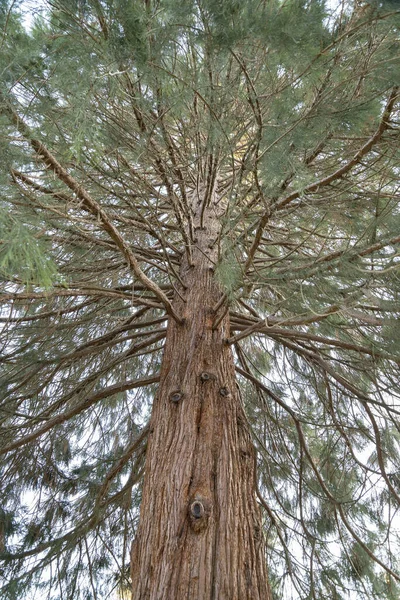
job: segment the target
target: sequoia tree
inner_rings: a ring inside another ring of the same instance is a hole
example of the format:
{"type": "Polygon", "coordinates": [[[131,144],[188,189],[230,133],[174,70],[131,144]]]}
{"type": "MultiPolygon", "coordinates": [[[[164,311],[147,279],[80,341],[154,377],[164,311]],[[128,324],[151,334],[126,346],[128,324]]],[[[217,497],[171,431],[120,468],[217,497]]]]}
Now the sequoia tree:
{"type": "Polygon", "coordinates": [[[1,370],[0,385],[0,509],[1,597],[5,600],[31,598],[89,599],[119,597],[132,588],[134,600],[399,599],[400,408],[399,295],[399,5],[394,2],[291,0],[48,0],[30,25],[22,16],[28,5],[9,0],[1,3],[0,161],[0,303],[1,370]]]}

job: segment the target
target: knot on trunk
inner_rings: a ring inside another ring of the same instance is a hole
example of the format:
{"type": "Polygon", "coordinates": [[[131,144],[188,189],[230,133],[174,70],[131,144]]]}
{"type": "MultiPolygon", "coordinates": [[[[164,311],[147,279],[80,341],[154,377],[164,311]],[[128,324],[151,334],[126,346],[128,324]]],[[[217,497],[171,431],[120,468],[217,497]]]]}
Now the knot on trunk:
{"type": "Polygon", "coordinates": [[[211,511],[211,506],[208,500],[201,497],[196,496],[195,498],[192,498],[189,504],[188,512],[190,523],[192,530],[198,533],[202,531],[207,527],[208,521],[211,511]]]}
{"type": "Polygon", "coordinates": [[[191,506],[190,508],[191,516],[195,519],[203,518],[205,511],[203,504],[199,501],[194,501],[191,506]]]}
{"type": "Polygon", "coordinates": [[[176,390],[172,392],[169,397],[170,401],[174,403],[178,403],[183,397],[183,393],[179,390],[176,390]]]}
{"type": "Polygon", "coordinates": [[[216,379],[216,376],[209,372],[202,372],[200,375],[200,380],[204,383],[216,379]]]}

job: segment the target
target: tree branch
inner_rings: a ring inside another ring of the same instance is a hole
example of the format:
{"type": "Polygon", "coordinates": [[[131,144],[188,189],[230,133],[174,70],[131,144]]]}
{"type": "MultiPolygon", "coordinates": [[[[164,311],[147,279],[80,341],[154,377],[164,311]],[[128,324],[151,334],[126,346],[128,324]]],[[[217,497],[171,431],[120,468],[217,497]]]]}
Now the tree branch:
{"type": "Polygon", "coordinates": [[[156,383],[160,380],[160,376],[158,375],[149,378],[126,382],[112,385],[94,394],[69,410],[56,416],[51,419],[41,427],[32,433],[21,438],[12,443],[0,448],[0,455],[4,454],[29,443],[41,436],[54,427],[68,420],[86,410],[99,401],[114,394],[140,387],[149,385],[156,383]]]}
{"type": "Polygon", "coordinates": [[[109,216],[100,205],[83,187],[78,181],[67,172],[43,143],[31,136],[29,128],[9,105],[7,105],[8,111],[12,118],[12,120],[18,130],[29,142],[36,154],[44,163],[76,196],[83,204],[85,208],[91,212],[101,224],[103,229],[107,232],[127,260],[128,264],[139,281],[157,297],[164,306],[168,314],[174,318],[177,322],[181,323],[181,319],[175,312],[169,300],[157,284],[147,277],[140,267],[137,259],[131,249],[118,230],[113,224],[109,216]]]}
{"type": "Polygon", "coordinates": [[[341,178],[355,166],[360,163],[361,159],[365,156],[380,139],[385,130],[389,127],[390,116],[396,101],[399,96],[399,86],[394,86],[390,95],[382,116],[381,121],[375,133],[358,151],[347,163],[328,176],[308,186],[302,190],[294,191],[285,198],[280,201],[273,204],[273,212],[277,211],[288,205],[292,200],[296,199],[300,196],[310,192],[314,192],[336,180],[341,178]]]}

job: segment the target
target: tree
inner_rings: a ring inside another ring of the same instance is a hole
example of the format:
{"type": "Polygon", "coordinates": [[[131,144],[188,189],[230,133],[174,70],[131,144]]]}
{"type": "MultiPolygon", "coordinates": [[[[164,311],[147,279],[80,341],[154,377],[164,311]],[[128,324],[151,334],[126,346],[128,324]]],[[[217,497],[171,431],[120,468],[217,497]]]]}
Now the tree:
{"type": "Polygon", "coordinates": [[[398,322],[399,311],[399,10],[395,3],[349,2],[334,6],[319,0],[180,0],[51,0],[29,32],[23,26],[16,2],[2,3],[1,70],[1,340],[1,482],[0,535],[2,599],[23,598],[27,590],[46,590],[50,598],[105,598],[133,587],[133,599],[196,598],[200,600],[398,598],[400,590],[398,516],[400,497],[399,363],[398,322]]]}

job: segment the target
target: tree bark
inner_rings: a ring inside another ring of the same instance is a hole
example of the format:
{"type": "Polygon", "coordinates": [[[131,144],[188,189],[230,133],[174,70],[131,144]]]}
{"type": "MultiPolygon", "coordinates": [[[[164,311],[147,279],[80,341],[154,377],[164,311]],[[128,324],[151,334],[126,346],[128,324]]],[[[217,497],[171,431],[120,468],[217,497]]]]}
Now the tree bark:
{"type": "Polygon", "coordinates": [[[255,461],[254,448],[247,429],[236,380],[231,348],[224,342],[229,336],[229,318],[227,314],[214,329],[216,315],[214,309],[222,294],[212,272],[217,256],[216,239],[220,230],[218,200],[214,194],[205,210],[199,200],[193,208],[196,237],[191,266],[185,258],[181,267],[181,277],[186,289],[181,289],[174,299],[174,311],[184,319],[182,325],[169,318],[159,389],[153,404],[146,461],[146,470],[137,536],[132,545],[131,571],[134,600],[270,600],[271,595],[268,587],[260,511],[255,496],[255,461]]]}

